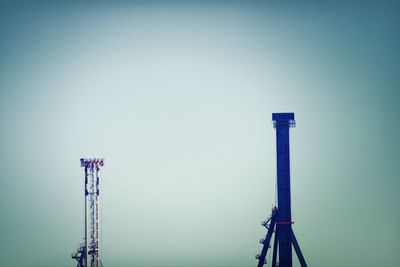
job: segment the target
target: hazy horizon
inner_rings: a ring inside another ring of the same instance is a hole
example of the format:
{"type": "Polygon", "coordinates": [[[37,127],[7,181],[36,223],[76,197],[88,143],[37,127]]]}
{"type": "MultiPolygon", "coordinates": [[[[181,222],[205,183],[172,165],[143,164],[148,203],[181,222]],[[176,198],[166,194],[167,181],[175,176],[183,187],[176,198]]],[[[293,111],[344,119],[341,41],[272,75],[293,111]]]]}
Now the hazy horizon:
{"type": "Polygon", "coordinates": [[[242,1],[171,1],[99,1],[0,1],[0,267],[60,267],[77,266],[69,256],[83,239],[83,170],[78,162],[81,157],[105,157],[105,165],[101,171],[102,259],[105,267],[137,266],[142,267],[182,266],[199,267],[249,267],[258,265],[253,255],[261,252],[259,241],[267,233],[260,223],[269,216],[275,201],[275,133],[271,121],[272,112],[295,112],[297,125],[291,132],[291,160],[293,228],[309,267],[400,267],[400,125],[400,55],[400,3],[396,1],[242,1]]]}

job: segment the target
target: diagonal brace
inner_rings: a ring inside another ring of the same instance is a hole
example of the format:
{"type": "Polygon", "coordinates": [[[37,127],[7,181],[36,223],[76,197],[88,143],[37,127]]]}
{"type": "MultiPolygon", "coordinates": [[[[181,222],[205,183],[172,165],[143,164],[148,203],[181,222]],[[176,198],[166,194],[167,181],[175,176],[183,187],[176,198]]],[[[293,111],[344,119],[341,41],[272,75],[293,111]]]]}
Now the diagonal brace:
{"type": "Polygon", "coordinates": [[[273,211],[271,218],[271,222],[265,239],[263,242],[263,247],[259,260],[257,267],[262,267],[265,263],[265,258],[266,260],[267,253],[270,243],[271,238],[274,231],[277,218],[277,213],[276,207],[273,211]]]}
{"type": "Polygon", "coordinates": [[[301,267],[307,267],[307,265],[304,258],[299,245],[296,238],[292,228],[291,229],[291,235],[292,243],[298,258],[300,263],[301,267]]]}

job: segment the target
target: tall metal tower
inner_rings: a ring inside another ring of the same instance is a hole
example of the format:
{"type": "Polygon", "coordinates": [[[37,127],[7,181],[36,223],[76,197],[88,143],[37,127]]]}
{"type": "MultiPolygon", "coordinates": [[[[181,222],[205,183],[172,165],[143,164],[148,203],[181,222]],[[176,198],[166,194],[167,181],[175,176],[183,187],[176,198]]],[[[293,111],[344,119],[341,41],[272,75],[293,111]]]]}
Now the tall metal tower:
{"type": "Polygon", "coordinates": [[[72,258],[78,261],[77,267],[100,267],[102,266],[99,253],[100,241],[100,222],[99,217],[100,213],[99,198],[99,181],[100,183],[99,174],[99,170],[104,164],[104,159],[98,159],[96,158],[90,159],[80,158],[81,167],[84,167],[85,173],[85,183],[84,187],[85,203],[85,226],[84,243],[80,245],[77,251],[71,255],[72,258]]]}
{"type": "Polygon", "coordinates": [[[273,124],[276,131],[277,172],[277,181],[278,207],[273,207],[271,216],[268,220],[262,223],[268,230],[265,238],[260,240],[260,243],[263,244],[262,252],[255,257],[259,260],[257,267],[262,267],[266,262],[267,251],[270,247],[270,242],[274,231],[275,235],[273,246],[272,267],[292,267],[292,244],[294,248],[300,263],[302,267],[307,267],[307,265],[292,229],[291,208],[290,179],[290,164],[289,141],[289,128],[295,127],[294,113],[272,113],[273,124]],[[279,265],[277,262],[277,256],[279,253],[279,265]]]}

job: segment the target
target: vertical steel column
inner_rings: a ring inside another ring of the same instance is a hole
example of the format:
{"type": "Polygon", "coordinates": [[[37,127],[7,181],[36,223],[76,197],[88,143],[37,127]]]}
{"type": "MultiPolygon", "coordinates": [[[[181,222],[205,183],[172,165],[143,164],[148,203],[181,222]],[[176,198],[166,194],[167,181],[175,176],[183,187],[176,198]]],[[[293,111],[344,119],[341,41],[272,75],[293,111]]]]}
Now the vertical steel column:
{"type": "Polygon", "coordinates": [[[96,166],[96,188],[95,201],[96,205],[95,209],[96,213],[95,215],[96,227],[96,231],[95,235],[96,241],[96,266],[100,266],[100,257],[99,253],[100,249],[100,219],[99,221],[100,215],[100,209],[99,186],[99,180],[100,182],[99,174],[98,174],[100,169],[99,166],[96,166]]]}
{"type": "Polygon", "coordinates": [[[100,267],[100,262],[99,253],[100,239],[99,202],[100,201],[99,194],[99,174],[100,166],[103,166],[103,159],[81,159],[81,166],[85,168],[85,252],[84,267],[100,267]]]}
{"type": "Polygon", "coordinates": [[[91,175],[92,177],[91,168],[89,164],[85,164],[84,169],[85,167],[85,220],[85,257],[84,259],[85,267],[90,266],[89,256],[90,250],[90,236],[91,222],[89,217],[91,212],[90,202],[89,197],[90,199],[89,191],[90,193],[91,175]]]}
{"type": "Polygon", "coordinates": [[[277,171],[278,212],[279,212],[276,230],[279,232],[279,266],[292,267],[292,257],[291,226],[292,222],[291,217],[291,205],[290,182],[290,165],[289,142],[289,128],[295,126],[294,113],[273,113],[272,118],[276,132],[277,171]]]}
{"type": "Polygon", "coordinates": [[[274,244],[273,244],[272,267],[292,267],[292,244],[302,267],[308,267],[303,256],[300,248],[292,229],[291,207],[290,172],[290,161],[289,128],[295,127],[294,113],[273,113],[272,116],[273,123],[276,130],[277,171],[277,181],[278,207],[274,207],[272,211],[271,219],[261,224],[267,227],[268,231],[265,240],[260,241],[263,245],[262,253],[257,255],[255,258],[259,260],[258,267],[262,266],[266,263],[265,259],[269,248],[272,233],[275,232],[274,244]],[[277,219],[272,224],[272,218],[277,219]],[[277,255],[279,255],[279,264],[277,261],[277,255]],[[267,223],[271,221],[269,225],[267,223]]]}
{"type": "Polygon", "coordinates": [[[95,158],[91,159],[80,158],[81,167],[84,167],[85,175],[84,193],[85,199],[85,210],[84,243],[79,246],[77,251],[70,256],[78,262],[77,267],[101,267],[101,262],[99,253],[100,247],[100,215],[99,180],[100,182],[99,175],[100,166],[104,166],[104,159],[95,158]]]}

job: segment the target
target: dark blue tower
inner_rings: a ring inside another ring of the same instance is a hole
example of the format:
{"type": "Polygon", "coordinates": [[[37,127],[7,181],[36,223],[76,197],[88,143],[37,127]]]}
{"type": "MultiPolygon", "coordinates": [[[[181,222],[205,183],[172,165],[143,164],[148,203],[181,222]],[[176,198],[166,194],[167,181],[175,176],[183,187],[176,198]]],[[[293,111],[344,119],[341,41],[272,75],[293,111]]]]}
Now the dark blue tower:
{"type": "Polygon", "coordinates": [[[266,237],[259,242],[263,244],[262,254],[255,256],[259,260],[258,267],[262,267],[266,262],[266,257],[267,253],[273,233],[275,232],[274,242],[273,246],[272,267],[292,267],[292,244],[294,248],[300,263],[302,267],[308,266],[305,261],[292,229],[291,208],[290,177],[290,164],[289,129],[295,126],[294,113],[273,113],[272,116],[273,123],[276,130],[277,173],[277,181],[278,207],[273,208],[271,217],[265,222],[262,225],[268,229],[266,237]],[[277,256],[279,256],[279,266],[277,263],[277,256]]]}

